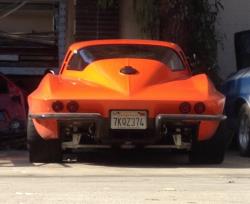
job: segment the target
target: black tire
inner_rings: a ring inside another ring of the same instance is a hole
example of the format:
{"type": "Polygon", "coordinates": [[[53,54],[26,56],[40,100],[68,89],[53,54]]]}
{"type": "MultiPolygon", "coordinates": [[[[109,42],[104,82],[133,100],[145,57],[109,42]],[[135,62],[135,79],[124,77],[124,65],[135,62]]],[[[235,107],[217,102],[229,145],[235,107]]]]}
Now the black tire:
{"type": "Polygon", "coordinates": [[[248,105],[247,104],[243,104],[240,109],[240,111],[238,117],[238,125],[237,138],[237,142],[241,156],[250,156],[250,109],[248,105]]]}
{"type": "Polygon", "coordinates": [[[58,139],[48,140],[44,140],[37,132],[31,119],[28,120],[27,129],[27,141],[28,145],[29,157],[30,162],[47,163],[58,163],[62,162],[62,156],[61,141],[58,139]]]}
{"type": "Polygon", "coordinates": [[[224,131],[226,125],[226,121],[222,121],[219,126],[214,136],[209,140],[200,142],[195,139],[193,141],[191,150],[189,154],[189,161],[194,164],[220,164],[224,161],[224,157],[228,142],[227,140],[227,136],[224,131]]]}

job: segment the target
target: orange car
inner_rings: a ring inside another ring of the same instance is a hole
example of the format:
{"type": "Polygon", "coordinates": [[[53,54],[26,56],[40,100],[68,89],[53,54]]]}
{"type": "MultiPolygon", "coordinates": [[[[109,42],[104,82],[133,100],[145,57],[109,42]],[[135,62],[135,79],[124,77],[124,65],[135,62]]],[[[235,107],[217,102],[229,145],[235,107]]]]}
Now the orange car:
{"type": "Polygon", "coordinates": [[[166,42],[147,40],[95,40],[76,43],[70,46],[58,75],[48,74],[44,77],[37,89],[28,97],[29,111],[27,135],[30,158],[30,162],[58,162],[62,160],[63,150],[103,145],[113,147],[143,147],[147,148],[160,147],[190,150],[190,162],[199,162],[222,163],[224,156],[226,137],[221,132],[222,126],[220,122],[226,118],[223,114],[225,97],[215,89],[212,83],[205,74],[192,76],[187,60],[182,50],[175,44],[166,42]]]}

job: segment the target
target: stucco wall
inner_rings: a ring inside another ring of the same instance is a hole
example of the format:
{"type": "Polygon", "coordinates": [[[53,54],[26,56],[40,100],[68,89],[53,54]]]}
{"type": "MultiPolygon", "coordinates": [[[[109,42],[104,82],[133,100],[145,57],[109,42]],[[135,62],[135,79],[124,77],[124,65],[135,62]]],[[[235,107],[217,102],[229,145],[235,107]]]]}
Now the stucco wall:
{"type": "Polygon", "coordinates": [[[135,14],[133,6],[133,0],[121,0],[120,3],[121,3],[120,8],[120,37],[123,38],[131,39],[142,38],[143,35],[140,30],[138,23],[137,23],[135,14]]]}
{"type": "Polygon", "coordinates": [[[250,29],[250,0],[222,0],[223,6],[224,4],[224,9],[219,16],[220,18],[218,22],[217,28],[221,35],[224,35],[223,40],[223,47],[219,47],[218,52],[218,61],[220,68],[220,73],[223,78],[227,77],[232,72],[236,71],[236,63],[234,43],[234,34],[237,32],[250,29]]]}

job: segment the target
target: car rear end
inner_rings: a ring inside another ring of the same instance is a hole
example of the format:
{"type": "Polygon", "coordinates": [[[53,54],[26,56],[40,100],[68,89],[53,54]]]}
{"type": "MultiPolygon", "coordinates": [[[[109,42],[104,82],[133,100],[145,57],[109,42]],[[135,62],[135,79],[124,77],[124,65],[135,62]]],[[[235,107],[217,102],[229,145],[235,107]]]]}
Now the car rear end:
{"type": "Polygon", "coordinates": [[[45,106],[51,108],[50,112],[30,114],[29,116],[33,121],[38,132],[44,139],[61,139],[63,149],[72,148],[82,148],[90,145],[91,147],[100,145],[125,147],[126,146],[163,147],[167,148],[190,149],[192,140],[204,141],[210,139],[214,134],[221,120],[226,119],[222,112],[223,107],[217,100],[204,102],[196,101],[161,101],[139,100],[110,100],[106,99],[101,101],[71,100],[63,100],[47,101],[45,106]]]}
{"type": "MultiPolygon", "coordinates": [[[[180,48],[174,44],[155,41],[140,41],[118,40],[116,41],[98,41],[76,44],[69,49],[59,75],[55,76],[50,74],[46,75],[38,87],[29,97],[29,121],[31,132],[28,136],[28,140],[33,141],[34,137],[42,139],[42,143],[54,140],[61,149],[74,149],[86,147],[109,146],[124,147],[128,146],[161,147],[192,150],[195,141],[199,142],[211,140],[215,134],[221,121],[225,119],[223,112],[225,97],[216,90],[205,74],[195,76],[191,75],[187,62],[180,48]]],[[[37,153],[36,148],[31,148],[37,153]]]]}

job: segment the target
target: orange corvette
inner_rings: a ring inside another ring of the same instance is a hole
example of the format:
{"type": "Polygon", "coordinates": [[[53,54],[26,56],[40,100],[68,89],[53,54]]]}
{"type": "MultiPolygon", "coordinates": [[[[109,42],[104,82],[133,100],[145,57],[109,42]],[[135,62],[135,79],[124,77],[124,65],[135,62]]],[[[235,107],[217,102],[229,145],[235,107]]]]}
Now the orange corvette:
{"type": "Polygon", "coordinates": [[[154,147],[184,149],[189,150],[190,162],[199,162],[222,163],[224,156],[225,146],[227,138],[220,133],[222,128],[221,121],[226,118],[223,114],[225,98],[222,94],[218,92],[205,74],[192,76],[187,60],[182,50],[175,44],[166,42],[147,40],[95,40],[76,43],[70,46],[58,75],[48,74],[44,77],[37,89],[28,97],[29,113],[27,134],[30,158],[30,162],[61,162],[63,150],[96,146],[125,147],[129,146],[150,148],[154,147]]]}

